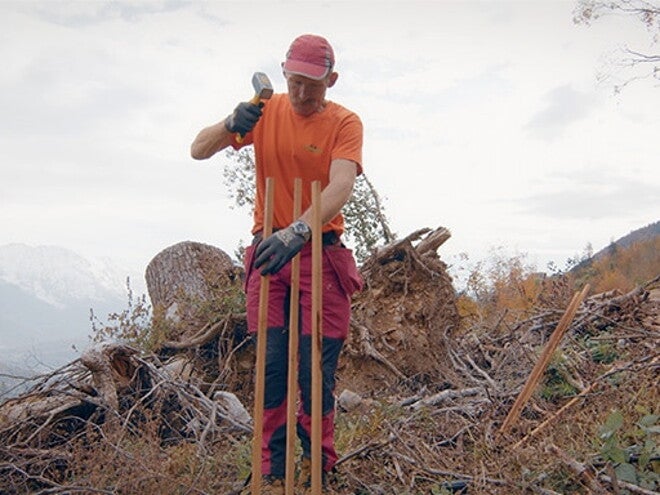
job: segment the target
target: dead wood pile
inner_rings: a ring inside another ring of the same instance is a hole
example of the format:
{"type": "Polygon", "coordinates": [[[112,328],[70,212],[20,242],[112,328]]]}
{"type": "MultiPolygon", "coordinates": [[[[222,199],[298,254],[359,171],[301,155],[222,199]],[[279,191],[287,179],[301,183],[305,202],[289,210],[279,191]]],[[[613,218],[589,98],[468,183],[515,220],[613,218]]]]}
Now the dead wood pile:
{"type": "Polygon", "coordinates": [[[24,395],[5,401],[0,408],[0,493],[70,493],[73,489],[65,480],[69,461],[73,456],[74,442],[92,444],[112,432],[136,436],[147,422],[158,431],[158,437],[163,444],[174,444],[184,441],[193,441],[202,454],[219,438],[251,431],[251,419],[234,395],[224,393],[209,397],[191,383],[179,380],[156,356],[142,357],[137,350],[118,343],[104,343],[89,348],[75,361],[43,378],[24,395]]]}

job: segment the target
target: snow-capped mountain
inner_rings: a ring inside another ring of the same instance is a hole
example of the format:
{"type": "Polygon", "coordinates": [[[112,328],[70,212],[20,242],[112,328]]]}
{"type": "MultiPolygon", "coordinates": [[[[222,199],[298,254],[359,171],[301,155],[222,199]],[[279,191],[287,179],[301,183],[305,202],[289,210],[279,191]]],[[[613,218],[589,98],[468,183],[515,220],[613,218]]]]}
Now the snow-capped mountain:
{"type": "Polygon", "coordinates": [[[11,244],[0,247],[0,281],[13,285],[47,303],[56,307],[63,308],[72,303],[83,300],[102,301],[110,298],[123,297],[126,291],[125,275],[108,260],[89,260],[68,249],[52,246],[41,246],[33,247],[22,244],[11,244]]]}
{"type": "Polygon", "coordinates": [[[129,274],[108,260],[89,260],[70,250],[52,246],[42,246],[34,247],[22,244],[0,245],[0,364],[13,362],[24,365],[28,356],[33,362],[55,366],[63,364],[72,358],[72,346],[86,346],[92,333],[91,310],[101,323],[106,323],[108,314],[122,312],[127,306],[127,294],[126,279],[129,274]]]}

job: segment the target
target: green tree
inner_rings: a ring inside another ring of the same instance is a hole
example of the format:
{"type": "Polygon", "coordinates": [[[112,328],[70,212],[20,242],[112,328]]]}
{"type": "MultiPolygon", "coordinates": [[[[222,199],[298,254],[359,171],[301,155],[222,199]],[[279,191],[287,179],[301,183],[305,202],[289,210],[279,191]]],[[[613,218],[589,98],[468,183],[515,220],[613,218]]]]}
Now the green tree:
{"type": "MultiPolygon", "coordinates": [[[[578,0],[574,13],[574,23],[588,25],[604,16],[626,16],[635,18],[645,25],[651,38],[651,44],[654,48],[660,39],[660,3],[648,0],[578,0]]],[[[623,77],[620,83],[614,83],[614,92],[618,93],[631,82],[647,79],[660,79],[660,52],[649,53],[644,49],[631,48],[625,43],[623,47],[614,57],[601,72],[598,77],[602,82],[613,80],[618,73],[623,77]]]]}
{"type": "MultiPolygon", "coordinates": [[[[357,179],[351,197],[343,209],[346,226],[346,236],[349,242],[353,245],[356,257],[360,263],[367,258],[379,243],[388,243],[394,240],[395,236],[391,231],[381,198],[372,184],[365,175],[361,174],[357,179]]],[[[253,148],[248,147],[237,151],[229,149],[226,153],[231,162],[226,164],[223,172],[224,182],[234,203],[233,207],[253,207],[255,195],[255,168],[253,148]]]]}

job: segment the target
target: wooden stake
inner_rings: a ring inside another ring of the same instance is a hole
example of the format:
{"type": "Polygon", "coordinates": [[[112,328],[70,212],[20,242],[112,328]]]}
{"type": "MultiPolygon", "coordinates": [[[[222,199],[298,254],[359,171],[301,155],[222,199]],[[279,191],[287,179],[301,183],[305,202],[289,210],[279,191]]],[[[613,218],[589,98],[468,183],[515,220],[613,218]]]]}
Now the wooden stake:
{"type": "Polygon", "coordinates": [[[500,433],[506,432],[518,418],[520,413],[532,394],[536,386],[554,353],[575,315],[579,306],[589,290],[589,285],[587,284],[580,293],[575,293],[568,307],[550,338],[537,362],[529,376],[525,385],[515,402],[500,429],[500,433]]]}
{"type": "MultiPolygon", "coordinates": [[[[287,389],[287,415],[286,448],[285,495],[294,495],[296,423],[297,390],[299,330],[299,314],[300,256],[299,254],[293,258],[291,268],[291,288],[289,318],[288,376],[287,389]]],[[[301,216],[302,190],[302,179],[296,178],[294,182],[294,198],[293,219],[297,220],[301,216]]]]}
{"type": "MultiPolygon", "coordinates": [[[[263,426],[265,391],[265,379],[268,309],[269,281],[268,276],[261,276],[260,285],[256,355],[255,378],[254,419],[254,430],[252,450],[252,468],[251,495],[260,495],[262,474],[261,463],[261,454],[263,434],[263,426]]],[[[263,238],[270,236],[272,232],[272,224],[274,189],[274,179],[269,176],[266,180],[266,198],[264,216],[263,238]]]]}
{"type": "Polygon", "coordinates": [[[322,323],[322,250],[321,193],[320,181],[313,181],[312,186],[312,274],[312,299],[311,352],[311,435],[311,495],[320,495],[322,488],[322,371],[321,363],[322,323]]]}

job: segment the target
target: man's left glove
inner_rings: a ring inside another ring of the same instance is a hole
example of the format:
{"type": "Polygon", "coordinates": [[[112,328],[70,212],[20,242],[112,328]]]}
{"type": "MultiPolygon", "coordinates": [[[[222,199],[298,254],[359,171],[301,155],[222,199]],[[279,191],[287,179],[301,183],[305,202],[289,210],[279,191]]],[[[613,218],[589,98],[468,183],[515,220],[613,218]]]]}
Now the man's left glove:
{"type": "Polygon", "coordinates": [[[255,267],[258,268],[264,266],[261,271],[261,275],[275,274],[280,270],[300,251],[311,236],[311,230],[309,226],[300,220],[293,223],[288,227],[278,231],[261,242],[257,247],[255,254],[255,267]]]}

